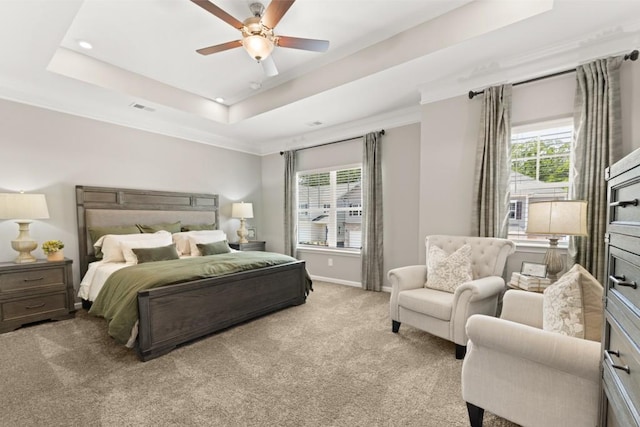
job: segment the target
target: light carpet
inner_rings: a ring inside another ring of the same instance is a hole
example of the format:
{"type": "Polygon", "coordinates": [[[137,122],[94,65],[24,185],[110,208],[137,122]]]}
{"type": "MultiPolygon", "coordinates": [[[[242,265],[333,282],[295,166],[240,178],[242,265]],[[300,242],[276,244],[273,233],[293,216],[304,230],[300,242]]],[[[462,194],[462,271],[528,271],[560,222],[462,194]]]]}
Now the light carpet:
{"type": "MultiPolygon", "coordinates": [[[[78,312],[75,319],[43,323],[0,335],[0,376],[2,395],[0,406],[0,425],[7,426],[315,426],[469,426],[466,409],[460,393],[461,361],[454,359],[454,344],[413,328],[402,326],[399,334],[392,334],[388,310],[389,293],[368,292],[355,288],[316,281],[306,304],[286,309],[237,326],[181,347],[166,355],[148,362],[140,362],[133,351],[115,344],[107,334],[105,320],[88,315],[84,309],[78,312]]],[[[486,412],[485,427],[514,427],[510,423],[486,412]]]]}

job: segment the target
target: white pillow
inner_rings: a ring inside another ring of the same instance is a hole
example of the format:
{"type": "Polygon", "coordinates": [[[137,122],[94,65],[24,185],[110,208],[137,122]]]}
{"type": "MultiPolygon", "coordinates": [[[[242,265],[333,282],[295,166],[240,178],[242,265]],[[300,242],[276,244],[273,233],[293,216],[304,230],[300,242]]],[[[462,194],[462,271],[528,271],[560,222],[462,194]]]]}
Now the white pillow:
{"type": "Polygon", "coordinates": [[[201,256],[201,253],[197,247],[197,244],[201,244],[212,243],[227,240],[226,233],[219,230],[214,230],[219,233],[212,234],[214,233],[198,234],[202,232],[197,231],[191,233],[198,233],[189,236],[190,250],[190,254],[193,256],[201,256]]]}
{"type": "Polygon", "coordinates": [[[172,243],[170,232],[169,233],[157,235],[155,239],[149,239],[125,241],[121,241],[120,245],[125,262],[137,264],[137,257],[133,251],[133,249],[142,248],[149,248],[162,247],[173,244],[172,243]]]}
{"type": "Polygon", "coordinates": [[[436,246],[430,246],[428,255],[427,274],[427,279],[425,287],[453,293],[457,287],[466,282],[472,280],[471,257],[471,246],[466,244],[448,256],[445,251],[436,246]]]}
{"type": "Polygon", "coordinates": [[[103,262],[125,262],[125,258],[121,246],[121,242],[125,242],[154,240],[163,241],[165,246],[172,243],[171,238],[171,234],[166,231],[162,230],[155,233],[144,234],[144,233],[120,235],[104,235],[102,241],[103,262]]]}
{"type": "Polygon", "coordinates": [[[174,233],[172,235],[172,239],[176,246],[179,255],[191,255],[191,248],[189,238],[189,236],[216,236],[216,238],[223,236],[218,240],[214,241],[226,240],[226,234],[221,230],[194,230],[194,231],[174,233]]]}
{"type": "Polygon", "coordinates": [[[583,302],[580,284],[580,275],[577,271],[564,274],[558,281],[546,288],[543,294],[543,330],[554,332],[578,338],[585,338],[583,302]]]}

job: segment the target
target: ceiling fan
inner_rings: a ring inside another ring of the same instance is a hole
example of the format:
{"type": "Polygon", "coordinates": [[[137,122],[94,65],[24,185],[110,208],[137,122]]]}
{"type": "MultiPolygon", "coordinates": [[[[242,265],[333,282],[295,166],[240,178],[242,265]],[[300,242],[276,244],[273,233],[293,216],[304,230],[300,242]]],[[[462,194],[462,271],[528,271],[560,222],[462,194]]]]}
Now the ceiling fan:
{"type": "Polygon", "coordinates": [[[241,22],[208,0],[190,0],[194,3],[240,31],[242,35],[242,39],[198,49],[197,52],[203,55],[208,55],[243,46],[253,59],[262,64],[266,74],[270,76],[277,75],[278,71],[270,55],[275,46],[319,52],[326,52],[330,41],[283,36],[274,34],[274,28],[296,0],[272,0],[266,9],[258,2],[252,3],[249,7],[253,15],[241,22]]]}

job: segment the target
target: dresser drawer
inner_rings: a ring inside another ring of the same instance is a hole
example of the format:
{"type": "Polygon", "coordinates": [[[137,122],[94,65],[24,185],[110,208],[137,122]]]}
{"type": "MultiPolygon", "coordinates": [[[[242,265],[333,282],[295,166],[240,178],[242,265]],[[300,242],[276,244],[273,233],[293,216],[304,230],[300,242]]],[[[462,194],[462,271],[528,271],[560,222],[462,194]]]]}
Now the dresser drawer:
{"type": "Polygon", "coordinates": [[[626,394],[617,379],[613,374],[613,368],[605,366],[603,370],[603,388],[606,399],[604,407],[605,412],[604,419],[606,427],[640,427],[640,416],[637,408],[632,407],[626,394]]]}
{"type": "Polygon", "coordinates": [[[640,167],[635,167],[611,179],[609,183],[609,231],[632,235],[636,236],[640,236],[640,167]]]}
{"type": "Polygon", "coordinates": [[[1,305],[2,321],[6,321],[29,318],[30,317],[42,317],[47,318],[55,315],[59,313],[68,313],[68,308],[66,303],[67,299],[66,293],[61,293],[51,294],[30,298],[21,299],[3,303],[1,305]]]}
{"type": "Polygon", "coordinates": [[[628,306],[638,316],[640,316],[640,256],[621,249],[610,244],[609,251],[607,285],[607,294],[614,294],[628,306]]]}
{"type": "Polygon", "coordinates": [[[27,290],[42,287],[46,287],[52,290],[57,288],[64,289],[66,285],[65,280],[65,271],[64,267],[55,267],[51,268],[47,268],[31,269],[23,271],[0,273],[0,293],[7,292],[13,292],[27,290]]]}
{"type": "Polygon", "coordinates": [[[603,365],[605,370],[609,368],[611,374],[626,392],[629,402],[636,408],[640,407],[640,350],[637,343],[622,329],[627,325],[621,325],[617,320],[621,318],[616,313],[612,313],[607,310],[605,328],[605,340],[603,365]]]}

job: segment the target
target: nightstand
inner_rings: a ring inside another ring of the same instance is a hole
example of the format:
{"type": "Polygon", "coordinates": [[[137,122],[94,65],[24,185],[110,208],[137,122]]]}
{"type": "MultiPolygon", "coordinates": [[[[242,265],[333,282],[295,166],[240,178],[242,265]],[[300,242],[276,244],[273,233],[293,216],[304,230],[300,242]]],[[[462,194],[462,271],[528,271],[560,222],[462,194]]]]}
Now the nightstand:
{"type": "Polygon", "coordinates": [[[66,259],[62,261],[51,262],[40,260],[30,263],[18,264],[10,262],[0,262],[0,333],[8,332],[28,323],[50,319],[59,320],[73,317],[75,312],[74,302],[75,303],[72,273],[72,260],[66,259]]]}
{"type": "Polygon", "coordinates": [[[229,247],[236,250],[245,251],[265,251],[265,247],[266,241],[250,241],[247,243],[229,243],[229,247]]]}

